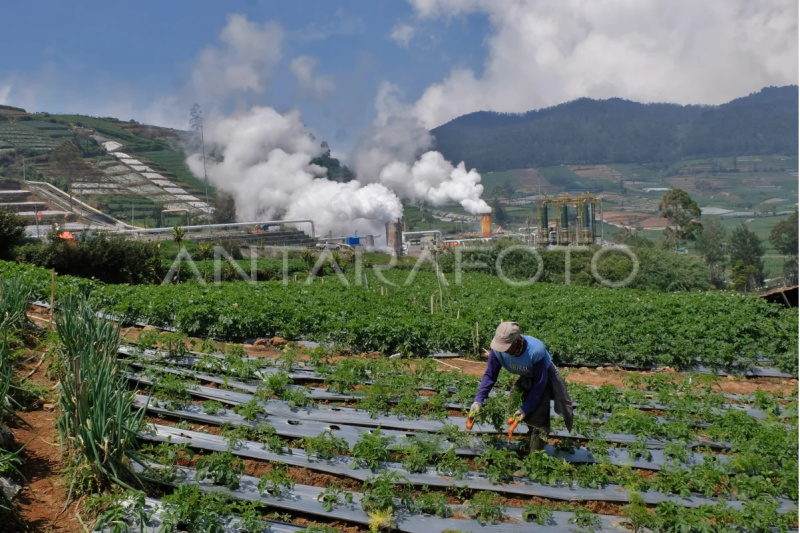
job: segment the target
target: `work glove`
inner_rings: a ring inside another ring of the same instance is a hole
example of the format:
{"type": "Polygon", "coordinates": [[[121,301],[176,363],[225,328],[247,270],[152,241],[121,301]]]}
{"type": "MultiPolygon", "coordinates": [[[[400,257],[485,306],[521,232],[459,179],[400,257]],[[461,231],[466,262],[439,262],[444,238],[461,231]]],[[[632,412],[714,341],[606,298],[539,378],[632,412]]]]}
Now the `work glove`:
{"type": "Polygon", "coordinates": [[[475,418],[479,413],[481,409],[482,405],[482,404],[478,402],[474,402],[471,407],[468,416],[470,418],[475,418]]]}
{"type": "Polygon", "coordinates": [[[525,415],[522,411],[518,409],[511,418],[518,423],[522,422],[523,418],[524,419],[525,415]]]}

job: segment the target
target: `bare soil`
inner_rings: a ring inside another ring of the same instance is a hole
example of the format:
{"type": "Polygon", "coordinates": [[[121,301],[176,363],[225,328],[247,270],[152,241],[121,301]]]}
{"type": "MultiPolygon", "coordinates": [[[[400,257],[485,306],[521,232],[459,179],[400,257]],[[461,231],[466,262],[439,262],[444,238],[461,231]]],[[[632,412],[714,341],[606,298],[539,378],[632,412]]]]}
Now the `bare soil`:
{"type": "MultiPolygon", "coordinates": [[[[21,516],[29,531],[55,533],[68,533],[85,531],[74,514],[81,508],[81,501],[74,501],[65,509],[68,486],[61,474],[62,466],[58,432],[55,426],[56,413],[51,404],[42,401],[36,410],[17,413],[30,427],[17,423],[13,428],[16,442],[21,445],[27,444],[21,455],[22,463],[19,468],[27,482],[15,501],[21,516]],[[41,405],[48,405],[46,410],[41,405]]],[[[51,389],[55,387],[55,382],[45,375],[49,364],[46,360],[30,378],[35,383],[45,385],[51,389]]],[[[20,368],[20,372],[26,375],[38,364],[39,356],[33,357],[31,363],[20,368]]]]}

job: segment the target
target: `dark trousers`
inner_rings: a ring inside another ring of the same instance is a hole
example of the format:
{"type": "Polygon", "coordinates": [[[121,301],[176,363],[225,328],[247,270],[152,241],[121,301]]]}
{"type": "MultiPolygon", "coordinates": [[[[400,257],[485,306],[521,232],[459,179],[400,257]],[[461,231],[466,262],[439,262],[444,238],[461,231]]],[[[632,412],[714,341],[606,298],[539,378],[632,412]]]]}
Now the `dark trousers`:
{"type": "MultiPolygon", "coordinates": [[[[528,426],[530,437],[530,451],[543,450],[551,428],[550,419],[550,404],[553,397],[553,382],[558,379],[563,385],[563,379],[553,364],[548,368],[548,382],[539,402],[532,412],[527,415],[523,420],[528,426]]],[[[515,383],[514,387],[521,392],[523,403],[532,390],[534,381],[531,377],[520,376],[515,383]]]]}

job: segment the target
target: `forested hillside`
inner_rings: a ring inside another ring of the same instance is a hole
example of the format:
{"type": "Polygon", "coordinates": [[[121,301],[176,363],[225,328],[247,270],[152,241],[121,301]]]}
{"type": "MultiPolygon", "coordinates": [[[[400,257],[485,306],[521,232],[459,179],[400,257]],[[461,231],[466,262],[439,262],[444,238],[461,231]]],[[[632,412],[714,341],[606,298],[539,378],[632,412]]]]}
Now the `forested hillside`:
{"type": "Polygon", "coordinates": [[[449,160],[466,162],[468,167],[474,167],[483,172],[563,164],[600,163],[669,163],[686,156],[716,156],[774,154],[796,155],[798,143],[798,85],[769,88],[718,106],[663,104],[644,104],[616,98],[605,100],[580,99],[556,106],[520,114],[507,114],[481,111],[462,116],[433,130],[437,148],[449,160]]]}

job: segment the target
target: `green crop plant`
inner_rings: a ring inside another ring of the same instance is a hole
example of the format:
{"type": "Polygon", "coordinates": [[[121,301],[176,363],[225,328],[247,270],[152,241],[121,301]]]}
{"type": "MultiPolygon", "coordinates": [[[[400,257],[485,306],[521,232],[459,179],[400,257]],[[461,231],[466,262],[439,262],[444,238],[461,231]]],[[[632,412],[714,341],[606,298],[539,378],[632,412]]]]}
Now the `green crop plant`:
{"type": "Polygon", "coordinates": [[[227,345],[224,359],[222,360],[225,367],[225,374],[232,377],[243,380],[251,380],[257,378],[259,372],[261,368],[261,363],[255,359],[248,359],[244,348],[240,345],[227,345]]]}
{"type": "Polygon", "coordinates": [[[647,447],[644,442],[638,442],[627,445],[626,449],[629,457],[631,460],[635,460],[641,457],[647,461],[652,461],[652,454],[647,447]]]}
{"type": "Polygon", "coordinates": [[[229,503],[227,511],[231,513],[235,513],[235,516],[238,520],[237,529],[243,532],[254,533],[268,533],[272,530],[268,522],[264,520],[260,502],[254,501],[249,501],[237,500],[229,503]]]}
{"type": "Polygon", "coordinates": [[[303,446],[310,460],[312,455],[316,455],[319,459],[328,460],[332,459],[335,455],[349,452],[349,446],[345,439],[335,437],[331,430],[327,430],[315,437],[307,437],[303,439],[303,446]]]}
{"type": "Polygon", "coordinates": [[[366,388],[366,395],[360,398],[356,408],[367,411],[373,419],[379,414],[384,414],[390,412],[394,395],[391,388],[385,384],[381,383],[376,383],[366,388]]]}
{"type": "Polygon", "coordinates": [[[658,516],[654,514],[651,514],[641,495],[635,492],[630,494],[630,503],[622,507],[621,511],[622,515],[627,518],[626,524],[632,529],[633,533],[639,533],[645,529],[654,531],[658,529],[659,525],[658,516]]]}
{"type": "Polygon", "coordinates": [[[245,420],[252,421],[256,420],[261,415],[266,415],[266,412],[264,408],[257,399],[254,398],[249,401],[241,404],[235,405],[233,409],[235,413],[243,417],[245,420]]]}
{"type": "Polygon", "coordinates": [[[689,497],[691,493],[689,486],[689,472],[678,465],[670,464],[666,464],[650,482],[650,486],[654,489],[666,494],[678,494],[684,497],[689,497]]]}
{"type": "Polygon", "coordinates": [[[156,348],[158,342],[159,332],[156,330],[150,329],[150,330],[142,330],[137,339],[137,345],[140,350],[147,350],[156,348]]]}
{"type": "Polygon", "coordinates": [[[149,369],[146,373],[153,381],[151,387],[151,395],[164,407],[171,410],[183,409],[191,400],[191,392],[197,385],[197,381],[190,377],[164,372],[160,372],[155,369],[149,369]]]}
{"type": "Polygon", "coordinates": [[[529,522],[533,521],[539,525],[544,525],[548,523],[552,517],[553,513],[553,509],[537,502],[532,504],[526,504],[522,514],[523,521],[529,522]]]}
{"type": "Polygon", "coordinates": [[[364,384],[369,378],[366,364],[362,359],[349,358],[338,364],[335,368],[325,379],[325,383],[329,391],[343,394],[351,392],[358,385],[364,384]]]}
{"type": "Polygon", "coordinates": [[[282,369],[287,373],[291,373],[293,369],[297,354],[295,345],[290,344],[285,347],[282,353],[277,360],[277,362],[282,369]]]}
{"type": "Polygon", "coordinates": [[[203,456],[198,459],[196,465],[196,478],[199,482],[205,479],[211,479],[214,484],[222,485],[232,490],[239,489],[240,478],[244,471],[244,461],[229,452],[215,452],[207,456],[203,456]]]}
{"type": "Polygon", "coordinates": [[[252,440],[262,443],[264,449],[268,449],[274,453],[282,454],[287,452],[292,453],[277,433],[273,425],[267,422],[262,421],[255,428],[250,430],[252,440]]]}
{"type": "Polygon", "coordinates": [[[297,531],[297,533],[340,533],[339,529],[323,524],[324,525],[315,525],[309,526],[301,530],[297,531]]]}
{"type": "Polygon", "coordinates": [[[120,338],[119,326],[98,316],[83,298],[69,295],[61,300],[62,311],[57,314],[55,326],[62,345],[60,357],[64,373],[57,387],[59,410],[57,425],[63,449],[68,451],[73,471],[70,482],[70,495],[79,476],[86,478],[85,468],[98,486],[112,481],[126,488],[132,488],[130,483],[138,484],[138,479],[130,466],[130,458],[135,452],[137,433],[142,425],[145,408],[133,409],[134,392],[128,389],[126,380],[118,374],[116,361],[120,338]]]}
{"type": "Polygon", "coordinates": [[[353,446],[352,454],[355,460],[351,464],[351,468],[358,468],[364,466],[368,467],[374,472],[380,467],[380,463],[389,460],[391,456],[389,447],[394,438],[382,435],[380,427],[377,429],[363,433],[360,438],[353,446]]]}
{"type": "Polygon", "coordinates": [[[607,459],[609,456],[609,447],[607,442],[603,440],[597,439],[593,439],[588,441],[586,445],[586,449],[591,453],[594,458],[601,461],[607,459]]]}
{"type": "Polygon", "coordinates": [[[173,493],[162,498],[162,511],[160,515],[162,523],[160,533],[179,533],[185,531],[194,531],[208,533],[224,533],[228,520],[226,516],[230,509],[227,498],[222,493],[201,493],[197,485],[189,484],[180,484],[173,493]]]}
{"type": "Polygon", "coordinates": [[[367,512],[378,511],[395,510],[397,506],[395,499],[399,499],[401,505],[409,509],[413,509],[414,505],[411,493],[411,486],[408,478],[394,471],[380,473],[380,475],[367,478],[362,486],[363,497],[361,501],[363,510],[367,512]]]}
{"type": "Polygon", "coordinates": [[[601,521],[600,517],[587,509],[583,508],[576,508],[573,516],[568,521],[569,523],[577,526],[577,531],[583,533],[591,533],[602,527],[601,521]]]}
{"type": "Polygon", "coordinates": [[[635,435],[638,437],[647,438],[662,436],[664,431],[663,426],[652,415],[644,413],[638,409],[631,407],[615,409],[603,426],[604,430],[610,432],[627,433],[635,435]]]}
{"type": "Polygon", "coordinates": [[[452,515],[452,510],[447,503],[447,499],[444,493],[430,491],[427,486],[423,486],[421,493],[417,495],[414,499],[416,510],[419,512],[446,518],[452,515]]]}
{"type": "Polygon", "coordinates": [[[327,488],[317,496],[317,500],[323,504],[323,509],[327,512],[332,511],[340,503],[343,496],[345,503],[352,503],[353,499],[353,493],[351,492],[343,491],[339,486],[334,485],[327,488]]]}
{"type": "Polygon", "coordinates": [[[501,496],[496,493],[488,491],[480,491],[469,500],[469,512],[472,517],[482,524],[497,522],[501,521],[504,517],[506,506],[501,496]]]}
{"type": "Polygon", "coordinates": [[[449,414],[448,408],[445,404],[445,397],[440,394],[435,394],[437,395],[429,396],[423,407],[426,418],[430,420],[438,420],[443,422],[448,418],[449,414]]]}
{"type": "Polygon", "coordinates": [[[249,438],[250,436],[250,429],[248,426],[240,425],[233,427],[230,423],[226,423],[221,426],[221,435],[226,438],[229,450],[234,450],[242,447],[249,438]]]}
{"type": "Polygon", "coordinates": [[[411,444],[402,450],[405,455],[402,461],[403,468],[412,473],[423,473],[427,471],[428,465],[432,463],[436,456],[440,454],[441,442],[441,438],[433,437],[429,437],[426,435],[416,435],[411,439],[411,444]]]}
{"type": "Polygon", "coordinates": [[[255,428],[243,425],[232,427],[227,423],[221,427],[222,434],[227,440],[229,450],[241,448],[248,439],[262,444],[263,449],[269,449],[272,453],[282,454],[290,451],[282,439],[278,436],[274,427],[270,423],[262,421],[257,424],[255,428]]]}
{"type": "Polygon", "coordinates": [[[679,442],[666,442],[664,446],[664,456],[680,463],[685,463],[689,462],[691,452],[689,448],[685,443],[679,442]]]}
{"type": "Polygon", "coordinates": [[[420,417],[426,404],[420,397],[418,391],[414,390],[407,390],[401,397],[392,410],[398,417],[403,417],[408,419],[412,419],[420,417]]]}
{"type": "Polygon", "coordinates": [[[149,455],[154,460],[163,465],[175,465],[179,459],[184,458],[191,460],[194,456],[194,453],[189,446],[188,443],[172,444],[170,435],[167,441],[156,444],[146,444],[142,446],[141,451],[149,455]]]}
{"type": "Polygon", "coordinates": [[[490,482],[494,484],[509,481],[513,478],[514,473],[522,468],[522,464],[515,452],[507,450],[492,448],[488,448],[476,459],[475,464],[478,470],[486,474],[490,482]]]}
{"type": "Polygon", "coordinates": [[[267,492],[276,497],[281,495],[284,487],[290,490],[294,488],[294,483],[288,476],[288,467],[284,464],[273,464],[273,468],[266,474],[261,477],[258,484],[258,490],[262,493],[267,492]]]}
{"type": "Polygon", "coordinates": [[[19,329],[23,329],[28,321],[26,314],[27,306],[29,301],[32,297],[33,289],[22,276],[16,276],[14,277],[0,277],[0,331],[7,332],[19,329]]]}
{"type": "Polygon", "coordinates": [[[575,467],[562,458],[554,457],[547,454],[543,451],[533,451],[528,456],[523,459],[521,468],[525,475],[532,481],[549,485],[554,485],[560,483],[569,483],[573,478],[575,467]]]}
{"type": "Polygon", "coordinates": [[[184,332],[162,332],[158,338],[159,343],[166,349],[168,357],[172,358],[183,357],[189,354],[186,345],[189,336],[184,332]]]}
{"type": "Polygon", "coordinates": [[[471,471],[469,463],[464,459],[456,455],[454,449],[450,448],[443,454],[439,458],[436,464],[436,470],[439,475],[447,476],[459,480],[463,479],[463,475],[471,471]]]}
{"type": "Polygon", "coordinates": [[[204,413],[208,415],[221,415],[225,413],[225,410],[222,403],[218,401],[214,400],[207,400],[202,403],[204,413]]]}
{"type": "Polygon", "coordinates": [[[130,490],[113,494],[92,494],[85,506],[85,511],[92,516],[97,516],[92,530],[99,531],[107,531],[111,533],[144,533],[151,515],[145,511],[145,493],[138,491],[130,490]]]}
{"type": "Polygon", "coordinates": [[[457,424],[449,423],[443,426],[437,433],[437,434],[445,439],[456,448],[463,447],[468,447],[473,443],[473,438],[471,434],[465,431],[461,431],[457,424]]]}
{"type": "Polygon", "coordinates": [[[313,403],[312,399],[306,394],[311,390],[307,387],[300,388],[288,388],[282,392],[281,397],[282,401],[286,401],[291,408],[300,408],[313,403]]]}
{"type": "Polygon", "coordinates": [[[275,397],[280,397],[292,382],[292,381],[288,373],[282,371],[275,373],[270,373],[264,378],[259,386],[255,395],[258,398],[265,400],[275,397]]]}

